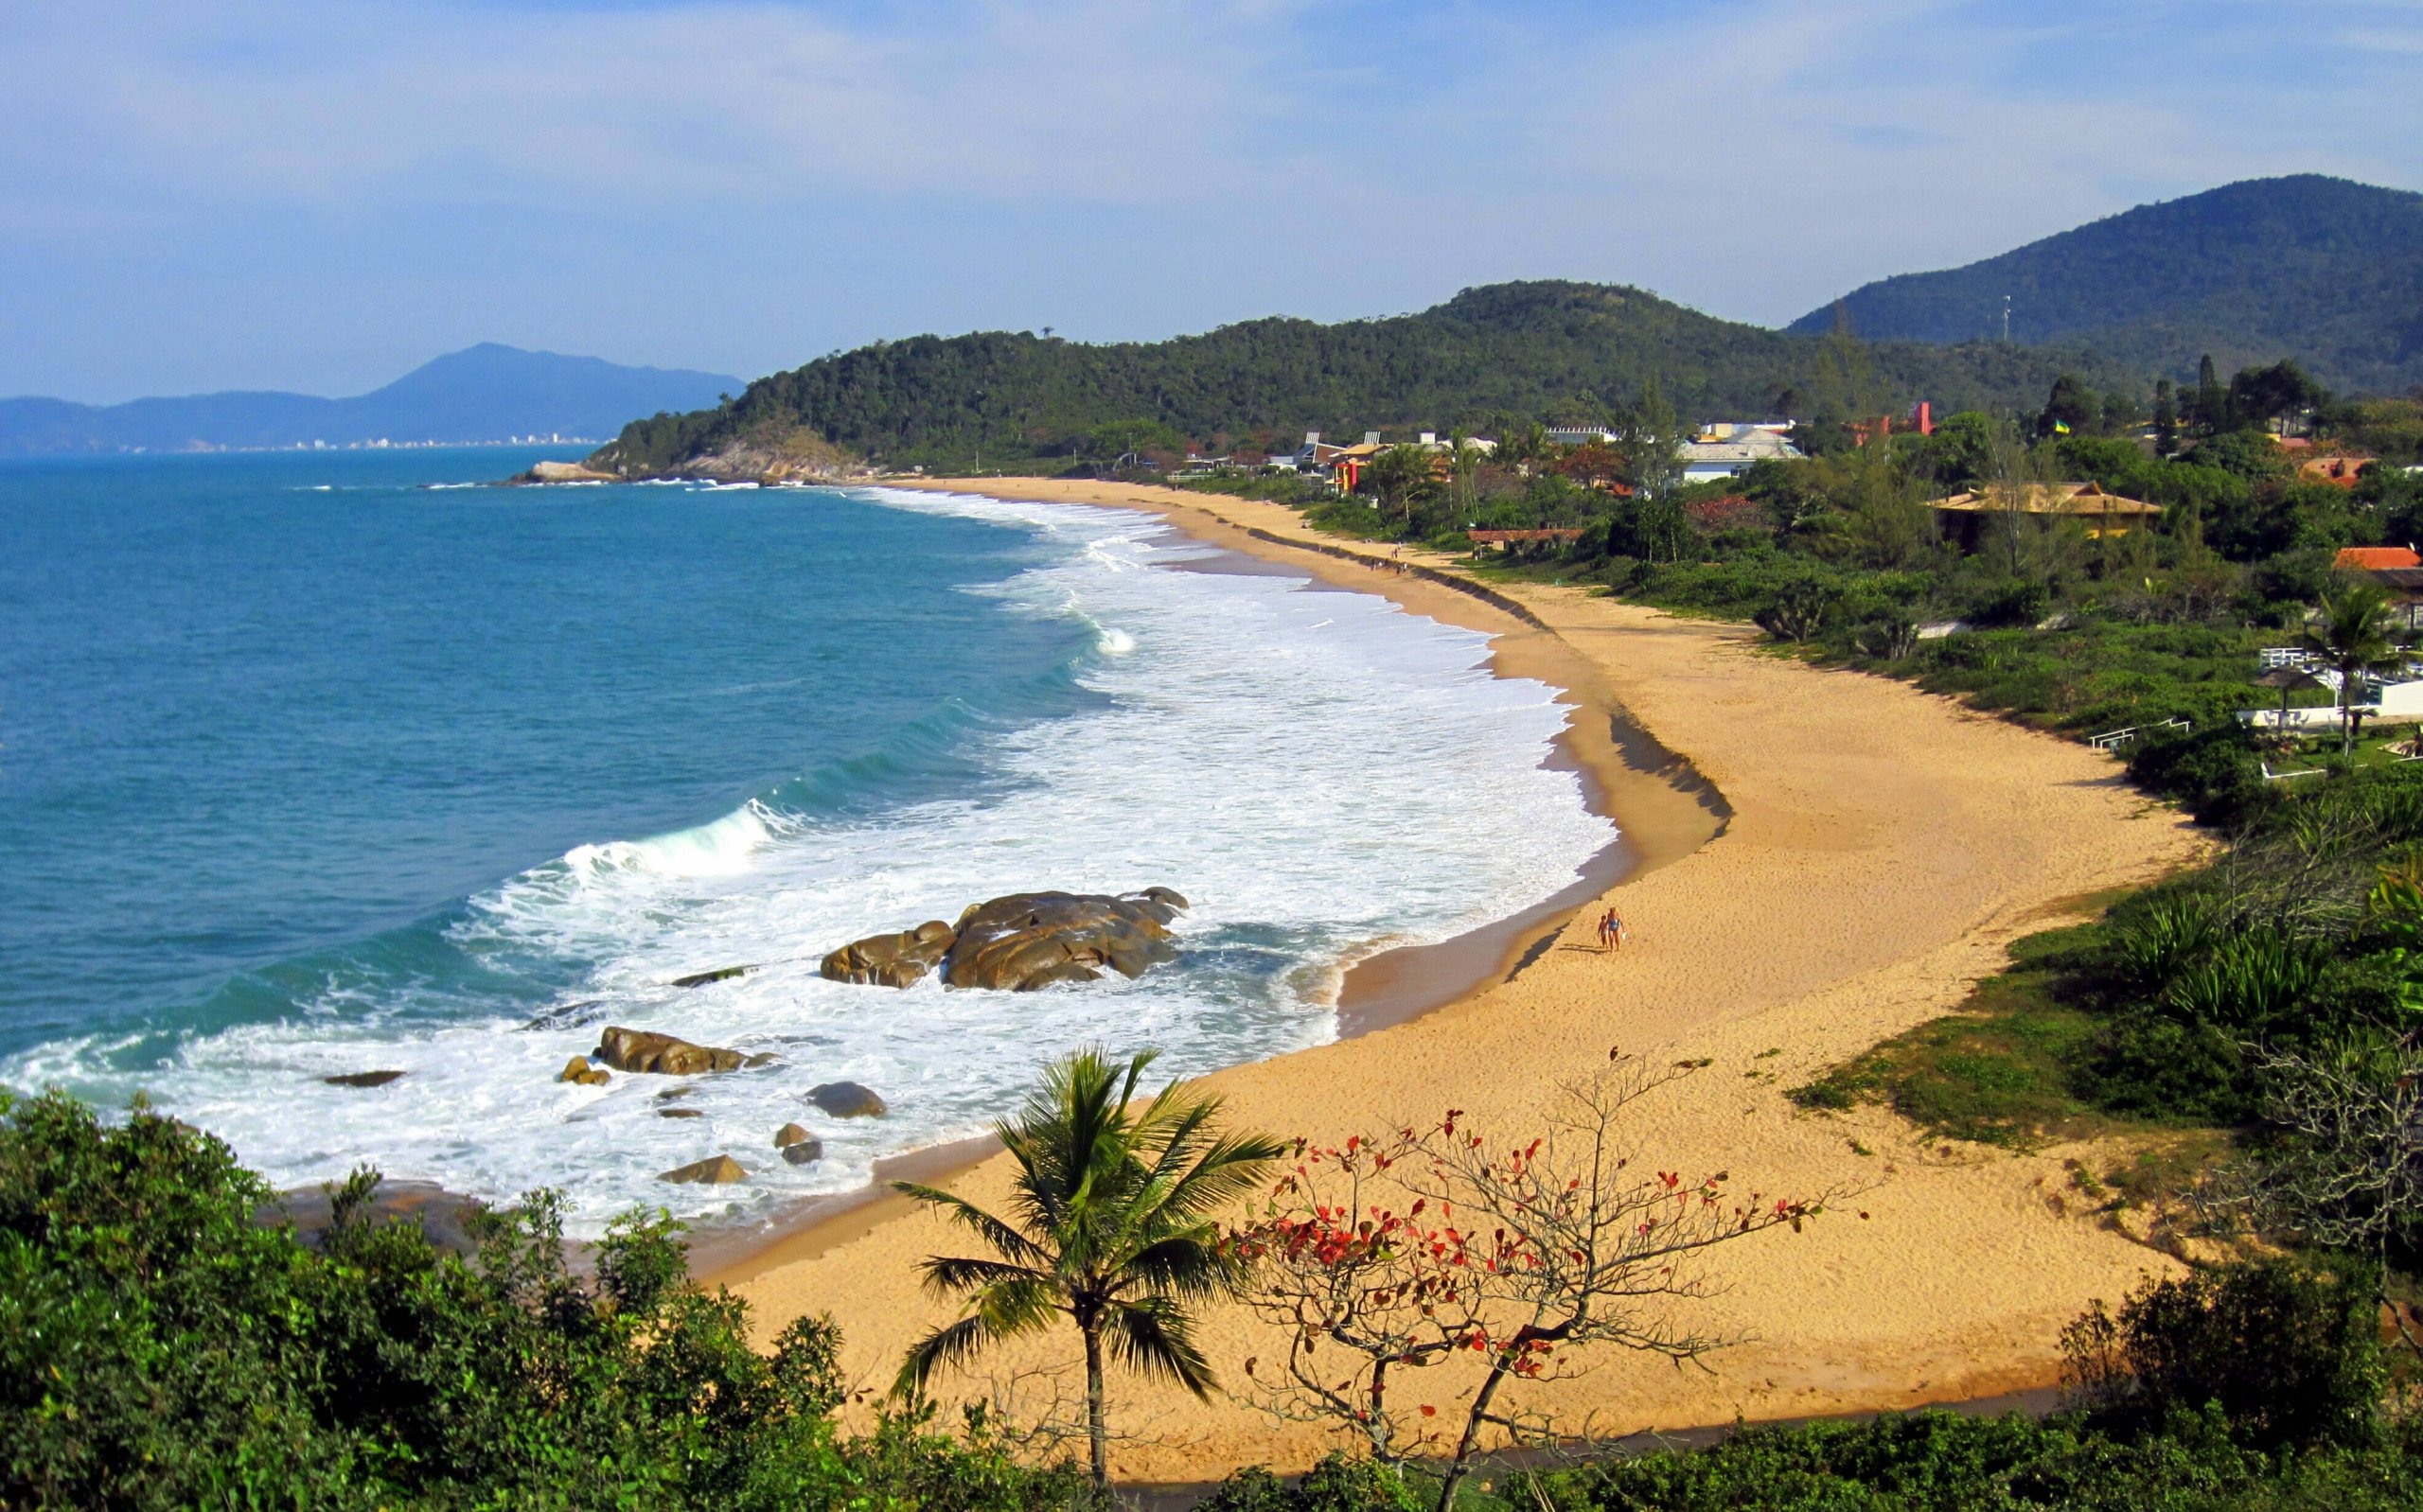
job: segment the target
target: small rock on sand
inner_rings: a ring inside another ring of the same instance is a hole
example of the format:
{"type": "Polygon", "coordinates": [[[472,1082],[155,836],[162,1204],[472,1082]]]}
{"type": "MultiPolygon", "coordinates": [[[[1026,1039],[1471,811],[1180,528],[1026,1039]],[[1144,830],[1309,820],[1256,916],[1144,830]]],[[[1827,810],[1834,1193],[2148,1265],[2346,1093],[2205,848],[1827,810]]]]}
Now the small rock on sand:
{"type": "Polygon", "coordinates": [[[661,1173],[658,1179],[674,1184],[731,1184],[744,1181],[748,1172],[729,1155],[718,1155],[661,1173]]]}

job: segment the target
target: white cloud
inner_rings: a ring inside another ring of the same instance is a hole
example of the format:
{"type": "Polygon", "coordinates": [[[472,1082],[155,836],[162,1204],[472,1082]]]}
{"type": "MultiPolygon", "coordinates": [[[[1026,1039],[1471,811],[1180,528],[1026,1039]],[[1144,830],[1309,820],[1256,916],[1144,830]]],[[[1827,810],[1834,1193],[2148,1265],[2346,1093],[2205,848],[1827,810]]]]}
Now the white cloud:
{"type": "Polygon", "coordinates": [[[2406,81],[2423,17],[2414,5],[1966,5],[1944,0],[1589,4],[941,0],[878,9],[770,3],[514,5],[393,0],[129,0],[84,9],[0,0],[0,259],[16,268],[0,312],[30,334],[0,360],[0,389],[113,359],[59,343],[78,302],[112,299],[192,343],[242,318],[222,306],[270,277],[312,315],[260,353],[350,319],[329,347],[386,353],[492,317],[507,288],[541,341],[576,349],[610,311],[630,355],[752,371],[874,334],[979,324],[1055,325],[1088,335],[1156,335],[1281,308],[1325,317],[1421,307],[1471,281],[1547,274],[1633,281],[1728,315],[1780,322],[1870,276],[1980,257],[2133,202],[2261,173],[2321,168],[2398,184],[2423,180],[2423,121],[2406,81]],[[369,307],[400,284],[426,303],[411,325],[369,307]],[[850,227],[900,243],[896,256],[850,249],[850,227]]]}

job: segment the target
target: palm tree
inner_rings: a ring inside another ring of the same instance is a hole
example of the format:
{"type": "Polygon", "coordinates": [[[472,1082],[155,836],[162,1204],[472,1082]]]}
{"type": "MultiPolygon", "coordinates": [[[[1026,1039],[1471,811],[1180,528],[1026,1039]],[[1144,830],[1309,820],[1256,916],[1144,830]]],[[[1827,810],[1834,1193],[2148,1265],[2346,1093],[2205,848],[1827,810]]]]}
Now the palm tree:
{"type": "Polygon", "coordinates": [[[2365,675],[2396,664],[2401,652],[2389,637],[2391,617],[2386,596],[2378,586],[2361,581],[2323,599],[2317,619],[2304,629],[2303,642],[2341,676],[2340,705],[2343,726],[2343,755],[2352,751],[2354,733],[2353,705],[2356,684],[2365,675]]]}
{"type": "Polygon", "coordinates": [[[1176,1081],[1135,1110],[1136,1086],[1158,1052],[1138,1053],[1122,1067],[1089,1048],[1056,1062],[1017,1116],[994,1128],[1018,1168],[1010,1219],[999,1218],[946,1191],[905,1182],[894,1188],[945,1211],[982,1239],[998,1258],[932,1257],[922,1265],[929,1291],[966,1300],[965,1315],[928,1335],[908,1352],[893,1389],[903,1399],[920,1395],[935,1366],[962,1363],[990,1345],[1046,1328],[1056,1313],[1071,1319],[1083,1338],[1092,1474],[1098,1486],[1108,1488],[1104,1398],[1104,1348],[1128,1368],[1168,1379],[1205,1398],[1216,1381],[1194,1341],[1186,1305],[1233,1294],[1245,1278],[1245,1266],[1220,1240],[1213,1216],[1258,1183],[1286,1146],[1260,1135],[1221,1134],[1214,1126],[1219,1101],[1184,1096],[1176,1081]]]}

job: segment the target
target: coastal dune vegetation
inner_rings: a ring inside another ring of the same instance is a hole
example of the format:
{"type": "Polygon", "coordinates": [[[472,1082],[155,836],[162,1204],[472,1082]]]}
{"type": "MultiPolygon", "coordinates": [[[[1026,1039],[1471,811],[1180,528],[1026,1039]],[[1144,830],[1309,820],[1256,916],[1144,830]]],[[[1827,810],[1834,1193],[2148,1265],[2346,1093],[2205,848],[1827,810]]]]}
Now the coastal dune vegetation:
{"type": "Polygon", "coordinates": [[[1628,1104],[1678,1074],[1624,1069],[1582,1084],[1563,1135],[1504,1144],[1457,1122],[1321,1149],[1222,1128],[1217,1103],[1170,1088],[1137,1105],[1142,1055],[1122,1068],[1086,1052],[1061,1064],[1005,1133],[1024,1153],[1019,1214],[1006,1222],[932,1189],[999,1257],[932,1259],[929,1282],[971,1301],[969,1313],[911,1352],[890,1402],[843,1378],[830,1321],[795,1319],[764,1352],[750,1346],[746,1303],[691,1279],[678,1223],[634,1212],[575,1263],[549,1193],[472,1219],[470,1255],[438,1248],[415,1222],[378,1216],[366,1170],[337,1190],[330,1223],[308,1239],[274,1216],[273,1194],[216,1139],[141,1106],[110,1122],[60,1093],[0,1102],[0,1492],[9,1505],[148,1508],[201,1505],[1078,1508],[1109,1505],[1099,1348],[1088,1348],[1089,1475],[1075,1466],[1068,1433],[971,1406],[946,1426],[920,1389],[931,1369],[1059,1311],[1083,1329],[1106,1321],[1114,1363],[1222,1388],[1185,1339],[1189,1310],[1219,1296],[1247,1296],[1273,1322],[1267,1410],[1321,1415],[1356,1441],[1293,1484],[1249,1467],[1195,1494],[1221,1512],[1490,1508],[2407,1507],[2423,1453],[2381,1348],[2376,1263],[2343,1249],[2210,1268],[2087,1310],[2066,1332],[2067,1405],[2046,1420],[1930,1413],[1737,1433],[1704,1449],[1615,1453],[1492,1398],[1497,1386],[1556,1373],[1565,1353],[1616,1347],[1689,1360],[1718,1346],[1672,1315],[1722,1270],[1676,1277],[1676,1261],[1830,1216],[1821,1202],[1742,1200],[1723,1173],[1689,1177],[1609,1159],[1628,1104]],[[1420,1380],[1439,1349],[1487,1361],[1477,1391],[1420,1380]],[[1482,1430],[1535,1451],[1512,1461],[1474,1456],[1482,1430]],[[1427,1195],[1402,1208],[1375,1200],[1388,1186],[1427,1195]],[[1428,1426],[1441,1409],[1462,1425],[1444,1443],[1428,1426]],[[1262,1209],[1237,1200],[1279,1169],[1262,1209]]]}

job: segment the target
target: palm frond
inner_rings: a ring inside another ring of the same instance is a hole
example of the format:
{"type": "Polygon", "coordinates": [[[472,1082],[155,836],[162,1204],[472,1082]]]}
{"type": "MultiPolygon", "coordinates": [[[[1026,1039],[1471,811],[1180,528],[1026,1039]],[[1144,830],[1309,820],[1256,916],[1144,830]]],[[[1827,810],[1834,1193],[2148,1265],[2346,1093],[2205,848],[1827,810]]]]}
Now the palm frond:
{"type": "Polygon", "coordinates": [[[1124,1266],[1124,1275],[1152,1292],[1194,1298],[1214,1298],[1229,1295],[1244,1277],[1246,1268],[1217,1243],[1216,1231],[1208,1223],[1182,1234],[1167,1237],[1142,1249],[1124,1266]]]}
{"type": "Polygon", "coordinates": [[[931,1257],[919,1263],[928,1289],[940,1294],[961,1294],[974,1292],[982,1288],[1014,1281],[1050,1282],[1049,1275],[1025,1266],[977,1257],[931,1257]]]}
{"type": "Polygon", "coordinates": [[[1173,1380],[1202,1399],[1217,1387],[1216,1376],[1192,1338],[1192,1323],[1167,1299],[1150,1298],[1116,1304],[1105,1319],[1113,1359],[1141,1374],[1173,1380]]]}
{"type": "Polygon", "coordinates": [[[949,1191],[911,1182],[893,1182],[895,1191],[946,1210],[955,1221],[978,1234],[988,1244],[1013,1262],[1037,1267],[1048,1265],[1052,1256],[1013,1225],[949,1191]]]}

